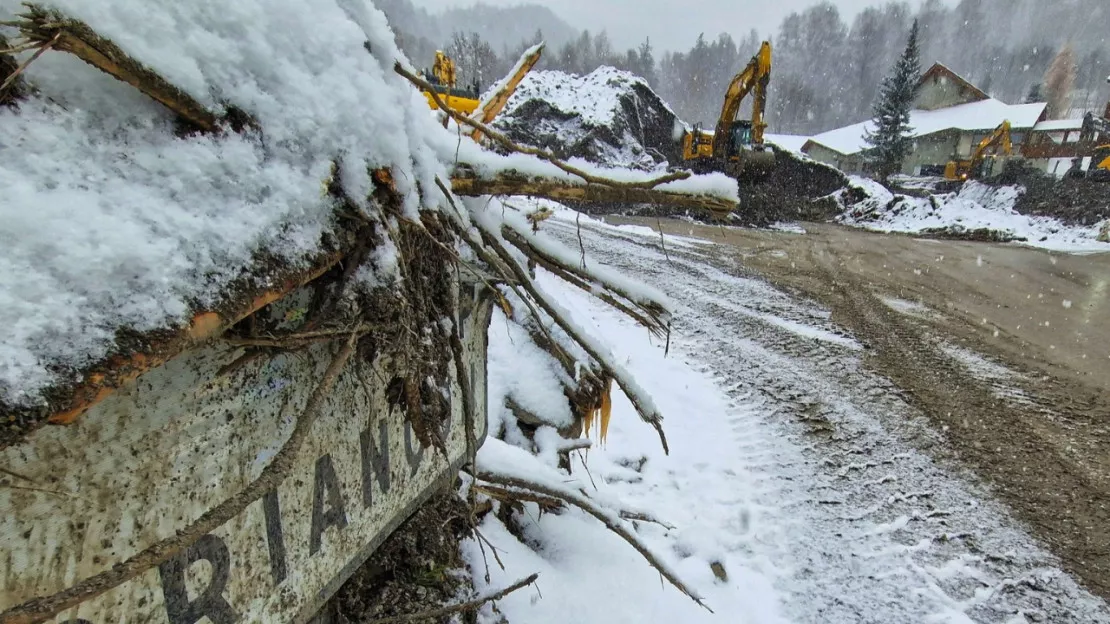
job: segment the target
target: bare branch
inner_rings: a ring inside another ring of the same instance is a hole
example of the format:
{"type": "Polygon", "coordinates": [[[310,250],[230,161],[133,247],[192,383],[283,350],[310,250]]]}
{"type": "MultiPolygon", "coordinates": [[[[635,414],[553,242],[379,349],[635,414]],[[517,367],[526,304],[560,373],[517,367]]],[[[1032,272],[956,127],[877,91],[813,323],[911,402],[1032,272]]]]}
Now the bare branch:
{"type": "Polygon", "coordinates": [[[452,176],[452,189],[456,194],[465,196],[510,195],[531,196],[560,201],[603,203],[649,204],[707,211],[715,218],[721,218],[736,208],[736,203],[717,197],[651,188],[633,187],[601,183],[576,184],[556,179],[528,176],[515,172],[505,172],[489,178],[478,177],[473,171],[456,169],[452,176]]]}
{"type": "Polygon", "coordinates": [[[478,476],[482,480],[507,487],[539,494],[562,501],[567,504],[577,507],[599,520],[609,529],[626,541],[639,553],[671,584],[708,611],[713,612],[698,595],[691,590],[664,565],[636,535],[620,522],[618,518],[597,506],[592,500],[573,492],[559,490],[540,483],[525,480],[520,478],[481,471],[478,476]]]}

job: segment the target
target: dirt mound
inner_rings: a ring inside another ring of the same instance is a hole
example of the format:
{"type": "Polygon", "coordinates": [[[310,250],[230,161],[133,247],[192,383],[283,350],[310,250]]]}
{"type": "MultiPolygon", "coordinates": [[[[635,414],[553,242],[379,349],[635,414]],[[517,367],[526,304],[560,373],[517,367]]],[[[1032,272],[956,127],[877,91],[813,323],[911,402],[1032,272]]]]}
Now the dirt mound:
{"type": "Polygon", "coordinates": [[[920,237],[947,240],[962,240],[978,242],[992,242],[996,243],[1017,242],[1024,242],[1029,239],[1007,231],[989,228],[968,228],[958,225],[930,228],[923,229],[916,235],[920,237]]]}
{"type": "Polygon", "coordinates": [[[1021,214],[1054,217],[1066,224],[1090,226],[1110,217],[1110,183],[1087,178],[1068,178],[1058,179],[1044,172],[1026,166],[1015,165],[1008,167],[998,178],[984,182],[991,185],[1019,185],[1026,189],[1013,208],[1021,214]]]}
{"type": "Polygon", "coordinates": [[[609,67],[601,67],[584,77],[559,71],[532,72],[523,81],[494,125],[518,143],[549,149],[562,158],[578,157],[595,163],[644,169],[653,169],[679,156],[678,145],[673,137],[677,119],[674,113],[641,77],[609,67]]]}
{"type": "Polygon", "coordinates": [[[776,150],[776,165],[766,178],[757,182],[743,182],[739,184],[740,208],[734,216],[743,224],[766,225],[774,222],[799,220],[814,221],[824,221],[835,217],[841,210],[841,206],[828,196],[848,186],[848,178],[837,169],[784,150],[776,150]]]}

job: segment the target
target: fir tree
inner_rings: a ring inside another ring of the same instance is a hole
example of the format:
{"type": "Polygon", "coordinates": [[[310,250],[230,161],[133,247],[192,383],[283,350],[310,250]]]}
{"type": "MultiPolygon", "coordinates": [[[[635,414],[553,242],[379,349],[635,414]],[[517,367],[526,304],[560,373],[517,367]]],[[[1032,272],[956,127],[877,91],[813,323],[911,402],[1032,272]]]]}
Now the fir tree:
{"type": "Polygon", "coordinates": [[[920,72],[920,63],[918,47],[918,25],[915,19],[904,52],[894,66],[890,75],[884,79],[878,100],[873,108],[873,122],[875,129],[866,133],[865,141],[872,146],[869,156],[877,174],[884,180],[901,169],[902,163],[913,147],[910,132],[910,112],[920,72]]]}

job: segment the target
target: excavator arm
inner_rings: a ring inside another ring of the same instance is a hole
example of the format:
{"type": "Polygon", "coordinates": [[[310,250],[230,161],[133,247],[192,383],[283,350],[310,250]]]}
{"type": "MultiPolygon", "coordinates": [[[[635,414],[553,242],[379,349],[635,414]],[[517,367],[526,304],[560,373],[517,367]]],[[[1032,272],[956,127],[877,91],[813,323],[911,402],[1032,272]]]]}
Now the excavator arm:
{"type": "Polygon", "coordinates": [[[975,178],[981,177],[981,169],[989,152],[994,156],[1002,155],[1008,158],[1012,153],[1011,123],[1005,119],[994,131],[979,142],[969,159],[949,161],[945,169],[945,178],[952,180],[965,180],[970,177],[975,178]]]}
{"type": "Polygon", "coordinates": [[[751,92],[754,96],[752,113],[750,141],[743,141],[758,145],[763,143],[763,136],[766,125],[763,119],[771,68],[771,44],[765,41],[746,67],[733,78],[727,90],[715,131],[713,149],[716,156],[733,157],[737,156],[735,147],[734,129],[743,99],[751,92]]]}
{"type": "MultiPolygon", "coordinates": [[[[484,124],[489,124],[504,108],[510,98],[525,76],[536,64],[540,59],[545,44],[542,42],[525,51],[511,73],[497,85],[491,91],[479,104],[477,109],[470,117],[484,124]]],[[[476,129],[471,134],[472,140],[479,141],[482,137],[482,131],[476,129]]]]}

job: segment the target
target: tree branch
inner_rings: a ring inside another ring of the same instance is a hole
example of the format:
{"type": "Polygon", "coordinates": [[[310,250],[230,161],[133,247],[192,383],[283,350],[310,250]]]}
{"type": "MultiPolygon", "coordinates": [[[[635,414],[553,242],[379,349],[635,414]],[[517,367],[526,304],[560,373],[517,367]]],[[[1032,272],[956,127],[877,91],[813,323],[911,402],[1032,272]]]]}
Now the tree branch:
{"type": "Polygon", "coordinates": [[[694,593],[663,564],[637,536],[625,526],[612,514],[594,504],[590,499],[569,491],[563,491],[538,483],[514,477],[487,472],[481,472],[477,475],[482,480],[509,488],[514,488],[556,499],[579,508],[600,521],[609,529],[626,541],[639,553],[671,584],[708,611],[713,612],[698,595],[694,593]]]}

